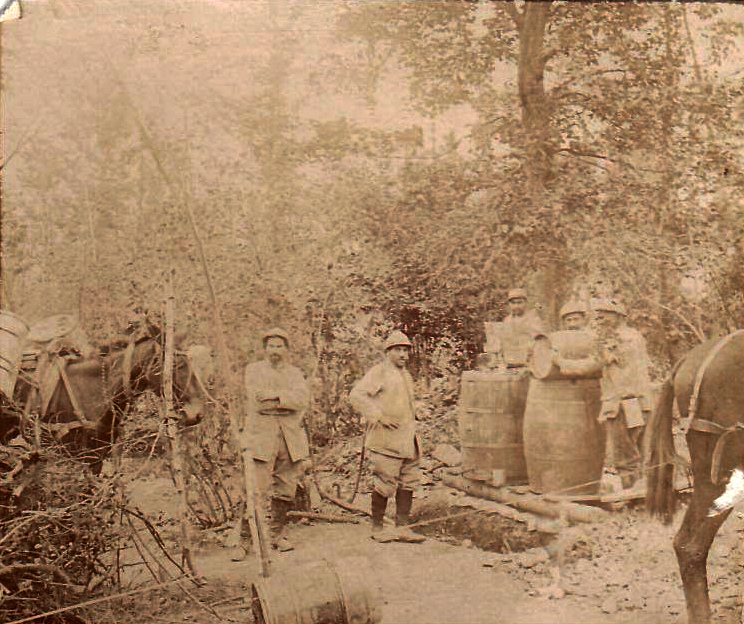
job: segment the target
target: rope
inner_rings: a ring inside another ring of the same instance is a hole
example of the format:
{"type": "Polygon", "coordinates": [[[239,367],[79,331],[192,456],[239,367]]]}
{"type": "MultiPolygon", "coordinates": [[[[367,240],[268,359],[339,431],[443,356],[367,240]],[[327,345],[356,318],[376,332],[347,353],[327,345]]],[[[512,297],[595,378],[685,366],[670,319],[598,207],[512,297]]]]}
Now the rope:
{"type": "MultiPolygon", "coordinates": [[[[423,526],[450,519],[480,513],[491,513],[486,509],[474,509],[456,514],[450,514],[407,525],[408,528],[423,526]]],[[[559,495],[564,492],[589,485],[601,483],[601,479],[599,479],[562,489],[555,492],[551,492],[551,495],[559,495]]],[[[652,465],[642,468],[642,472],[666,465],[669,462],[661,462],[658,464],[652,465]]],[[[509,505],[509,503],[505,503],[504,504],[509,505]]]]}

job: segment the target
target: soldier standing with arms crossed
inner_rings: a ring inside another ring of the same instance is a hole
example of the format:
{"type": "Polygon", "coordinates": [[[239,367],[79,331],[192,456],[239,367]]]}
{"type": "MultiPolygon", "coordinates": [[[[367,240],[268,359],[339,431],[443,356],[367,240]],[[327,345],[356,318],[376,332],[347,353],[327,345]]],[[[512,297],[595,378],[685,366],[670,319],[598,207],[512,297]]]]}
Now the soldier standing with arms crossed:
{"type": "Polygon", "coordinates": [[[416,433],[416,425],[413,380],[407,368],[412,343],[401,331],[393,331],[385,341],[385,361],[372,367],[352,389],[349,398],[351,404],[365,419],[367,428],[366,441],[370,467],[374,477],[374,486],[371,496],[372,526],[372,538],[380,542],[401,541],[418,543],[426,539],[407,528],[415,487],[421,480],[419,461],[421,452],[420,442],[416,433]],[[394,495],[396,504],[396,531],[384,530],[383,523],[389,497],[394,495]]]}
{"type": "Polygon", "coordinates": [[[286,536],[287,524],[287,513],[293,505],[297,486],[302,474],[303,460],[309,457],[308,443],[301,421],[309,404],[309,390],[301,370],[288,364],[289,341],[287,332],[279,328],[274,328],[265,332],[262,337],[265,359],[248,365],[245,371],[246,411],[253,430],[248,430],[253,446],[253,459],[259,498],[257,503],[271,509],[270,522],[272,537],[272,547],[282,552],[292,550],[293,546],[286,536]]]}

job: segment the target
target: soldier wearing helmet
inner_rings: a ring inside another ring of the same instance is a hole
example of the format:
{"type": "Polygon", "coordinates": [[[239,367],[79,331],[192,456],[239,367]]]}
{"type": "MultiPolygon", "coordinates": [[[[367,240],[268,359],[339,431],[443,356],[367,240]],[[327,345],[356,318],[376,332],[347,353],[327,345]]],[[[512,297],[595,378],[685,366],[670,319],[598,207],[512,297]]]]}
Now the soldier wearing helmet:
{"type": "Polygon", "coordinates": [[[309,457],[307,438],[301,424],[301,420],[309,404],[309,390],[301,370],[287,363],[289,351],[289,338],[287,332],[280,328],[273,328],[263,333],[262,340],[265,358],[246,367],[244,377],[246,393],[248,422],[252,424],[251,437],[257,488],[262,503],[270,512],[270,522],[272,534],[272,547],[281,551],[293,550],[292,546],[287,537],[287,513],[292,507],[298,483],[302,475],[303,460],[309,457]]]}
{"type": "Polygon", "coordinates": [[[639,441],[652,406],[651,385],[649,375],[649,359],[644,338],[639,332],[626,324],[627,315],[622,305],[610,299],[594,299],[592,303],[592,331],[598,352],[598,360],[602,366],[602,404],[599,419],[605,426],[607,437],[605,467],[606,473],[619,475],[624,488],[630,487],[638,479],[641,459],[639,441]]]}
{"type": "Polygon", "coordinates": [[[559,315],[561,320],[562,328],[569,331],[576,331],[584,329],[587,321],[586,307],[581,301],[569,301],[562,306],[559,315]]]}
{"type": "Polygon", "coordinates": [[[374,366],[353,387],[349,396],[350,404],[365,418],[367,429],[365,445],[369,455],[369,464],[375,482],[371,497],[372,525],[372,539],[383,542],[395,541],[422,542],[423,538],[415,534],[407,527],[415,487],[420,481],[419,461],[421,452],[420,442],[416,433],[416,422],[413,381],[407,367],[412,345],[407,336],[399,331],[393,331],[387,339],[384,348],[385,358],[382,362],[374,366]],[[389,498],[394,495],[396,503],[396,531],[383,530],[383,522],[389,498]]]}

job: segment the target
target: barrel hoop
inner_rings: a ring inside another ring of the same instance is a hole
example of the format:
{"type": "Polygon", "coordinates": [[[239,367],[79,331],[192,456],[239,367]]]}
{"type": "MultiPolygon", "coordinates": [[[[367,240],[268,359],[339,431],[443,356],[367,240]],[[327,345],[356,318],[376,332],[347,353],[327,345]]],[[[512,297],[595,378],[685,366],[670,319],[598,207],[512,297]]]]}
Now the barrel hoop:
{"type": "Polygon", "coordinates": [[[494,415],[508,415],[512,413],[510,412],[503,411],[497,410],[492,409],[494,408],[472,408],[468,407],[463,409],[464,412],[467,413],[494,415]]]}

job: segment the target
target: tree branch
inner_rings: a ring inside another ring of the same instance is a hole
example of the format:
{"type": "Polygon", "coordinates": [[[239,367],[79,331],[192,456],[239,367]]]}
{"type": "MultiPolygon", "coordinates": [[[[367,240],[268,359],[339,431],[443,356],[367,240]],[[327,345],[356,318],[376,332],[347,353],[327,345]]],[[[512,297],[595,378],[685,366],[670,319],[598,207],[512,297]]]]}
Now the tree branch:
{"type": "Polygon", "coordinates": [[[689,320],[677,310],[668,306],[658,303],[647,297],[639,293],[638,292],[640,298],[650,304],[672,313],[688,327],[695,335],[701,343],[706,341],[708,339],[703,332],[689,320]]]}
{"type": "Polygon", "coordinates": [[[697,56],[695,44],[693,38],[689,24],[686,5],[682,4],[682,16],[687,38],[687,42],[690,49],[690,53],[695,74],[698,85],[702,87],[702,76],[700,67],[697,56]]]}
{"type": "Polygon", "coordinates": [[[546,50],[542,56],[541,60],[543,67],[552,59],[559,54],[560,50],[558,47],[553,47],[546,50]]]}
{"type": "MultiPolygon", "coordinates": [[[[624,74],[627,73],[627,69],[617,68],[607,69],[597,70],[588,74],[588,76],[593,77],[611,73],[620,73],[624,74]]],[[[561,90],[569,84],[576,81],[576,77],[571,76],[552,87],[550,90],[551,94],[561,90]]]]}
{"type": "Polygon", "coordinates": [[[513,0],[505,3],[505,9],[509,14],[513,20],[518,31],[521,31],[523,26],[524,21],[523,14],[519,12],[519,11],[516,5],[516,0],[513,0]]]}
{"type": "Polygon", "coordinates": [[[624,160],[612,158],[602,154],[587,152],[570,148],[558,148],[556,151],[560,153],[570,154],[575,156],[606,160],[607,162],[617,163],[632,170],[655,173],[662,173],[660,170],[640,167],[634,165],[624,160]]]}

